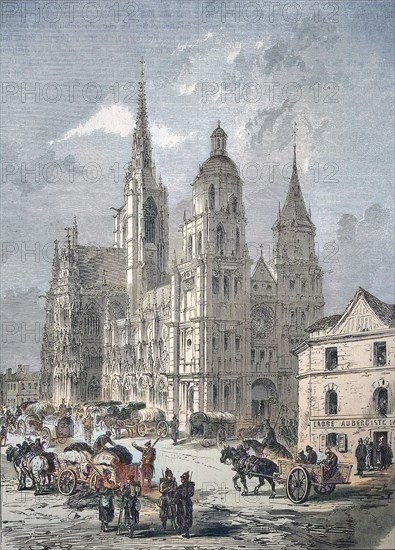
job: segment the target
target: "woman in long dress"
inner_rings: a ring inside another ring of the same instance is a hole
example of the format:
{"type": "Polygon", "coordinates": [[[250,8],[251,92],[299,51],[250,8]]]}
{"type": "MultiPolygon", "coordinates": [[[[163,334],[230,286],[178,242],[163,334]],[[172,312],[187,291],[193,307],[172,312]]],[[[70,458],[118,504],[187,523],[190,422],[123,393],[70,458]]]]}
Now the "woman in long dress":
{"type": "Polygon", "coordinates": [[[114,490],[116,485],[114,481],[111,480],[111,471],[104,468],[102,476],[97,480],[96,489],[99,494],[99,519],[101,523],[101,531],[108,532],[108,524],[114,520],[114,490]]]}

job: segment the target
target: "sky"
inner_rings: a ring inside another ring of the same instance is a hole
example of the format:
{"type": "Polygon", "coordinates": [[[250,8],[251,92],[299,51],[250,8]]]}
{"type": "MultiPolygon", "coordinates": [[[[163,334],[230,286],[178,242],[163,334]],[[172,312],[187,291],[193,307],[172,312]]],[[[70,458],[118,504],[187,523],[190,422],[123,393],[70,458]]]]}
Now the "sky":
{"type": "Polygon", "coordinates": [[[306,2],[207,2],[191,0],[165,1],[77,1],[72,3],[61,1],[2,2],[1,194],[2,270],[1,283],[2,337],[1,370],[26,362],[37,370],[44,317],[44,298],[50,277],[54,239],[64,240],[65,230],[77,216],[80,242],[108,246],[112,245],[112,208],[122,204],[124,167],[130,158],[141,60],[144,56],[149,119],[157,169],[169,191],[172,248],[177,247],[177,230],[184,211],[191,212],[191,183],[210,151],[210,135],[219,119],[228,136],[228,153],[239,166],[244,182],[244,198],[248,220],[247,235],[252,258],[256,261],[261,243],[267,257],[272,243],[271,228],[285,197],[291,173],[293,123],[297,123],[297,155],[302,190],[317,229],[317,251],[324,274],[325,314],[342,312],[358,287],[363,286],[384,301],[394,303],[394,183],[393,100],[394,72],[394,5],[391,1],[306,2]]]}

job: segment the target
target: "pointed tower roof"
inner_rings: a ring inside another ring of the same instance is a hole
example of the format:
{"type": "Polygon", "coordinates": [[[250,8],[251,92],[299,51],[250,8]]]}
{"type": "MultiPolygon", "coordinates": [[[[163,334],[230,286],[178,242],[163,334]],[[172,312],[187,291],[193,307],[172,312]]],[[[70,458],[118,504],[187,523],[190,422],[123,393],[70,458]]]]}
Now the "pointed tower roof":
{"type": "Polygon", "coordinates": [[[293,165],[292,174],[286,199],[281,211],[279,218],[283,222],[295,220],[300,223],[312,225],[310,217],[307,211],[302,192],[299,181],[296,157],[296,144],[294,144],[293,165]]]}
{"type": "Polygon", "coordinates": [[[149,129],[145,85],[144,60],[143,57],[140,61],[141,65],[141,75],[140,77],[137,106],[136,125],[133,136],[133,147],[132,156],[135,169],[153,168],[151,137],[149,129]]]}

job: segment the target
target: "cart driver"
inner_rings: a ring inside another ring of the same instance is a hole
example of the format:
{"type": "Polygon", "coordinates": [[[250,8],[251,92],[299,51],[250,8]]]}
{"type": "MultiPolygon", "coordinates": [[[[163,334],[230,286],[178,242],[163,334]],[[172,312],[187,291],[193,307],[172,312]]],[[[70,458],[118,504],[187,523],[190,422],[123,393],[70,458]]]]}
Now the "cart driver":
{"type": "Polygon", "coordinates": [[[106,433],[99,436],[98,437],[94,443],[93,446],[94,453],[97,453],[105,449],[107,444],[114,446],[117,445],[111,439],[111,431],[106,431],[106,433]]]}

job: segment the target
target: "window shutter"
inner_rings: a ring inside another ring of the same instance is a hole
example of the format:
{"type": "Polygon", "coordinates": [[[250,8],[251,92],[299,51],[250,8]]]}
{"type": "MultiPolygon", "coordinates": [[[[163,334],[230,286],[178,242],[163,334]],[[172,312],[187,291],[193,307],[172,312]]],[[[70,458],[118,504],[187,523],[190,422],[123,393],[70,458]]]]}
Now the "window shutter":
{"type": "Polygon", "coordinates": [[[327,445],[327,439],[326,434],[320,434],[319,439],[319,451],[324,451],[327,445]]]}
{"type": "Polygon", "coordinates": [[[347,435],[345,434],[339,434],[338,437],[338,451],[341,452],[347,452],[348,448],[348,444],[347,435]]]}

